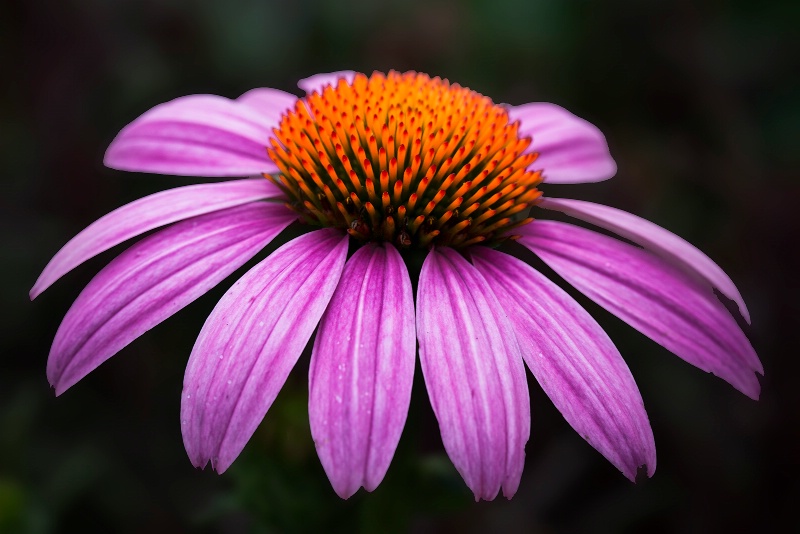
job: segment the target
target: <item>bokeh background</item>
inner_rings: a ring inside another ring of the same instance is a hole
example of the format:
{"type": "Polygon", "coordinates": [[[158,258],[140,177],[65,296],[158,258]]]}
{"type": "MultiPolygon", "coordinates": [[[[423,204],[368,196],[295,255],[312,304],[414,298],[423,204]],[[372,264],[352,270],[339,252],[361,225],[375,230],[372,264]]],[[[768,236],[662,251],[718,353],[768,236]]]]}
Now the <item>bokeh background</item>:
{"type": "Polygon", "coordinates": [[[756,2],[468,0],[341,1],[175,0],[5,0],[0,8],[0,160],[3,166],[0,199],[0,531],[21,533],[122,532],[635,532],[769,531],[797,524],[796,509],[800,496],[800,353],[799,170],[800,111],[797,42],[788,40],[800,23],[797,1],[756,2]],[[530,378],[533,424],[522,485],[514,500],[476,503],[445,455],[419,371],[407,426],[388,476],[376,491],[341,501],[331,489],[315,453],[307,422],[307,356],[302,358],[263,424],[233,467],[223,476],[193,469],[183,450],[178,419],[183,370],[197,332],[230,280],[132,344],[61,397],[56,399],[44,375],[49,346],[61,319],[82,286],[126,245],[85,263],[31,304],[27,292],[50,257],[73,235],[101,215],[140,196],[198,180],[118,172],[102,167],[103,152],[119,128],[155,104],[189,93],[210,93],[234,97],[253,87],[268,86],[298,93],[296,79],[345,67],[362,71],[414,69],[449,78],[502,102],[555,101],[602,128],[620,168],[617,177],[605,183],[546,189],[546,193],[607,203],[653,220],[698,245],[728,271],[750,306],[754,323],[745,329],[766,367],[761,401],[752,402],[720,380],[691,367],[579,296],[610,334],[638,380],[655,434],[660,462],[655,476],[632,485],[574,432],[530,378]]]}

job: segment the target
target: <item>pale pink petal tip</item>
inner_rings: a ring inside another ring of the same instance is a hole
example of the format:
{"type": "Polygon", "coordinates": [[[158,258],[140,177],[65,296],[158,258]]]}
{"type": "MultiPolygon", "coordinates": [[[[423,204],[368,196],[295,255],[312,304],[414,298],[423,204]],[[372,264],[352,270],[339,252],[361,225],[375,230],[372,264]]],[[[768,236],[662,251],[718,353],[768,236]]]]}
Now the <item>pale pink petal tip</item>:
{"type": "Polygon", "coordinates": [[[55,336],[47,363],[47,376],[59,395],[64,391],[142,334],[163,321],[202,295],[255,255],[294,219],[283,206],[258,202],[253,202],[188,219],[147,237],[124,252],[98,273],[80,294],[64,318],[55,336]]]}
{"type": "Polygon", "coordinates": [[[241,95],[236,101],[240,103],[245,104],[257,110],[266,121],[278,125],[281,115],[294,106],[298,99],[297,96],[280,90],[269,88],[257,88],[248,91],[241,95]]]}
{"type": "Polygon", "coordinates": [[[320,460],[336,493],[343,498],[349,498],[362,486],[368,491],[374,490],[385,476],[404,427],[410,401],[415,362],[416,345],[414,305],[411,282],[402,257],[392,245],[368,244],[358,250],[348,261],[333,297],[321,321],[313,349],[309,373],[309,416],[311,432],[320,460]]]}
{"type": "Polygon", "coordinates": [[[315,92],[320,92],[327,86],[335,86],[340,79],[344,79],[347,83],[352,83],[355,77],[356,73],[350,70],[343,70],[327,73],[321,73],[302,79],[298,83],[298,87],[308,94],[315,92]]]}
{"type": "Polygon", "coordinates": [[[734,301],[746,322],[750,324],[750,315],[743,298],[731,279],[717,264],[701,251],[683,239],[658,225],[627,212],[607,206],[584,201],[558,198],[547,198],[542,200],[539,206],[546,209],[556,210],[614,232],[667,259],[690,274],[715,288],[728,298],[734,301]]]}
{"type": "Polygon", "coordinates": [[[433,409],[438,421],[444,446],[450,458],[477,500],[495,498],[502,486],[504,496],[509,498],[517,491],[524,464],[524,449],[530,433],[530,406],[523,362],[512,327],[501,304],[480,272],[453,249],[442,247],[429,252],[421,270],[417,298],[417,330],[421,367],[433,409]]]}
{"type": "MultiPolygon", "coordinates": [[[[107,150],[104,161],[107,166],[119,170],[177,175],[220,177],[232,177],[275,172],[279,169],[268,156],[265,148],[273,134],[272,129],[278,125],[280,114],[273,111],[263,112],[258,108],[244,103],[213,95],[190,95],[155,106],[120,131],[107,150]]],[[[246,93],[242,98],[249,100],[246,93]]]]}
{"type": "Polygon", "coordinates": [[[752,346],[731,315],[716,297],[711,289],[659,257],[645,250],[583,228],[555,221],[538,221],[521,229],[522,237],[519,241],[532,250],[556,272],[595,302],[692,365],[721,377],[747,396],[758,399],[760,386],[756,373],[763,374],[763,367],[752,346]]]}
{"type": "Polygon", "coordinates": [[[285,244],[239,279],[221,299],[205,323],[193,348],[185,373],[181,405],[181,426],[185,448],[193,464],[201,468],[210,461],[217,472],[224,472],[240,453],[264,417],[310,338],[333,294],[344,266],[348,248],[348,237],[339,230],[323,229],[303,235],[285,244]]]}
{"type": "Polygon", "coordinates": [[[520,122],[519,135],[532,137],[532,142],[527,151],[540,153],[538,157],[531,165],[531,169],[543,171],[544,183],[581,183],[596,182],[612,178],[616,173],[617,167],[609,151],[605,137],[599,129],[587,121],[578,117],[561,107],[551,103],[532,103],[519,106],[508,106],[509,120],[520,122]]]}
{"type": "Polygon", "coordinates": [[[609,337],[585,309],[554,283],[525,263],[508,255],[479,246],[472,253],[475,266],[491,284],[514,328],[523,358],[538,382],[570,425],[629,479],[635,480],[638,468],[645,465],[649,476],[655,471],[656,455],[654,438],[639,390],[629,369],[609,337]]]}
{"type": "Polygon", "coordinates": [[[217,183],[193,185],[175,188],[144,197],[121,207],[100,218],[70,240],[50,261],[30,291],[30,299],[34,299],[57,280],[72,269],[91,258],[127,240],[159,227],[181,220],[258,200],[282,195],[281,191],[269,181],[263,178],[256,178],[217,183]]]}

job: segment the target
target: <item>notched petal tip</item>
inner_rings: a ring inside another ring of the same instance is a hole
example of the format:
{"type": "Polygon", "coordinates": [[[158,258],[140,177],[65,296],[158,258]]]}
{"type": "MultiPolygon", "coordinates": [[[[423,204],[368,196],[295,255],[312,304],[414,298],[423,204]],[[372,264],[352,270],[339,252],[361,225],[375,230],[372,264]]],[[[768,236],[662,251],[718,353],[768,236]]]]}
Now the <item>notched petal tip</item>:
{"type": "MultiPolygon", "coordinates": [[[[209,465],[210,461],[207,459],[194,459],[190,457],[190,461],[195,468],[201,470],[205,470],[209,465]]],[[[213,471],[213,467],[212,465],[212,469],[213,471]]]]}
{"type": "MultiPolygon", "coordinates": [[[[736,387],[739,391],[752,400],[757,401],[760,399],[761,387],[760,381],[758,379],[758,374],[761,374],[763,377],[763,367],[761,371],[754,370],[753,375],[753,380],[743,387],[736,387]]],[[[716,373],[711,373],[715,374],[716,377],[716,373]]]]}
{"type": "Polygon", "coordinates": [[[630,472],[623,472],[623,475],[635,484],[640,484],[646,482],[647,479],[652,478],[655,472],[655,461],[651,464],[644,464],[640,465],[634,470],[630,472]]]}
{"type": "Polygon", "coordinates": [[[503,485],[502,490],[503,497],[509,500],[511,500],[517,492],[519,488],[519,479],[513,484],[509,484],[507,483],[503,485]]]}
{"type": "Polygon", "coordinates": [[[232,462],[221,462],[219,457],[214,457],[209,460],[211,468],[216,474],[220,475],[224,473],[230,466],[232,462]]]}
{"type": "Polygon", "coordinates": [[[52,390],[53,390],[55,397],[59,397],[66,391],[67,387],[62,388],[56,383],[48,377],[48,381],[52,390]]]}
{"type": "Polygon", "coordinates": [[[205,470],[208,468],[218,475],[222,475],[232,464],[232,463],[235,458],[225,461],[226,460],[221,460],[219,456],[209,457],[205,455],[197,456],[187,450],[190,461],[194,467],[201,470],[205,470]]]}
{"type": "Polygon", "coordinates": [[[348,486],[338,486],[331,484],[334,491],[341,499],[346,500],[356,494],[363,486],[354,487],[348,486]]]}

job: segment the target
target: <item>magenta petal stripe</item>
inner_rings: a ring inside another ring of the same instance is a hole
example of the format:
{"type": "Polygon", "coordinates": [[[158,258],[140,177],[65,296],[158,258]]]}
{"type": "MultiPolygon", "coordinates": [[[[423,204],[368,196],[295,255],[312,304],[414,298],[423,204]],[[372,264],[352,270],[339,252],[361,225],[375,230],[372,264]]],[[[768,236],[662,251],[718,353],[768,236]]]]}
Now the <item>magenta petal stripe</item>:
{"type": "Polygon", "coordinates": [[[284,207],[258,202],[198,216],[181,222],[144,239],[124,252],[93,278],[68,311],[56,334],[47,363],[47,374],[58,395],[145,332],[157,325],[199,297],[252,257],[288,225],[293,219],[284,207]]]}
{"type": "Polygon", "coordinates": [[[755,373],[763,373],[763,368],[751,345],[732,317],[709,288],[675,267],[649,252],[592,231],[564,223],[549,221],[538,221],[519,230],[524,235],[519,241],[532,250],[554,270],[587,296],[638,330],[696,367],[721,377],[743,393],[755,399],[759,396],[760,386],[755,373]]]}
{"type": "Polygon", "coordinates": [[[633,482],[640,466],[647,466],[648,477],[655,472],[656,458],[654,438],[639,390],[629,369],[609,337],[591,316],[563,290],[524,262],[505,254],[477,246],[472,253],[475,266],[491,284],[499,300],[508,304],[503,308],[512,323],[524,359],[537,381],[572,427],[633,482]]]}
{"type": "Polygon", "coordinates": [[[730,277],[712,260],[708,256],[686,241],[673,233],[651,222],[632,214],[612,207],[584,201],[558,198],[546,198],[541,201],[539,207],[559,211],[613,232],[634,242],[668,260],[719,290],[722,294],[734,301],[745,320],[750,324],[750,316],[743,299],[730,277]]]}
{"type": "Polygon", "coordinates": [[[193,465],[203,467],[210,460],[214,469],[223,473],[239,454],[265,415],[311,336],[331,297],[344,267],[348,246],[348,237],[338,230],[324,229],[303,235],[285,244],[239,279],[222,298],[205,323],[194,346],[186,369],[181,406],[181,419],[184,444],[193,465]]]}
{"type": "Polygon", "coordinates": [[[248,175],[277,172],[278,168],[267,155],[266,148],[272,135],[272,129],[279,123],[265,120],[258,109],[244,103],[213,95],[191,95],[173,100],[150,109],[123,129],[112,142],[106,153],[104,162],[109,167],[121,170],[167,174],[216,177],[248,175]]]}
{"type": "Polygon", "coordinates": [[[417,298],[417,330],[421,367],[433,409],[438,420],[445,449],[462,477],[478,499],[493,500],[502,485],[504,495],[509,499],[517,490],[524,463],[524,448],[530,434],[530,406],[524,367],[513,330],[499,301],[489,287],[489,282],[454,249],[438,248],[429,253],[421,270],[417,298]]]}
{"type": "Polygon", "coordinates": [[[315,91],[321,92],[327,86],[335,86],[339,79],[345,79],[348,83],[352,83],[356,73],[350,70],[344,70],[327,73],[321,73],[302,79],[298,83],[298,87],[310,95],[315,91]]]}
{"type": "Polygon", "coordinates": [[[257,178],[180,187],[150,195],[123,206],[102,217],[75,236],[51,259],[30,292],[30,298],[34,299],[63,275],[87,260],[131,238],[157,228],[180,220],[258,200],[282,195],[281,191],[269,181],[263,178],[257,178]]]}
{"type": "Polygon", "coordinates": [[[548,103],[532,103],[524,105],[508,107],[510,121],[520,121],[520,136],[532,136],[532,143],[527,151],[539,152],[539,157],[530,166],[534,169],[542,169],[545,183],[582,183],[602,181],[611,178],[616,172],[616,165],[609,152],[606,140],[601,131],[589,122],[574,115],[560,106],[548,103]]]}
{"type": "Polygon", "coordinates": [[[319,457],[335,491],[341,498],[349,498],[363,485],[368,492],[374,490],[384,477],[393,456],[406,420],[411,395],[416,353],[415,317],[412,288],[408,272],[401,256],[391,244],[367,244],[358,250],[347,263],[333,297],[321,321],[312,353],[309,376],[309,414],[311,431],[319,457]]]}

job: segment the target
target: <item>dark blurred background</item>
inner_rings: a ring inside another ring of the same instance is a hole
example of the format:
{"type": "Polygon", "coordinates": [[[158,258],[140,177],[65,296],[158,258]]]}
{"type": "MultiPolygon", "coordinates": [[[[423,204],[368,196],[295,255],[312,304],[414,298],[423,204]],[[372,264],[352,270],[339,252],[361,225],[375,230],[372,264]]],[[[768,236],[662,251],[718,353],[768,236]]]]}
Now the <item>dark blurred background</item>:
{"type": "Polygon", "coordinates": [[[0,531],[25,533],[100,532],[488,532],[667,532],[768,531],[798,524],[800,427],[800,340],[798,236],[800,108],[797,41],[788,40],[800,24],[798,2],[696,2],[470,0],[341,1],[5,0],[0,8],[0,48],[3,70],[0,98],[0,157],[2,162],[0,283],[0,531]],[[199,180],[117,172],[102,167],[103,151],[120,128],[153,105],[188,93],[210,93],[233,97],[261,85],[296,92],[296,80],[314,73],[349,68],[359,70],[413,69],[449,78],[502,102],[554,101],[601,127],[620,168],[614,180],[599,184],[545,189],[547,193],[607,203],[651,219],[695,243],[728,271],[749,304],[754,324],[745,328],[766,369],[761,400],[754,403],[717,378],[698,371],[581,298],[616,343],[637,378],[656,437],[659,465],[655,476],[632,485],[570,428],[531,378],[533,423],[522,484],[514,500],[476,503],[446,457],[419,372],[408,423],[390,471],[379,489],[342,501],[333,493],[316,456],[307,423],[307,357],[303,358],[244,454],[224,476],[193,469],[183,449],[178,421],[183,370],[197,332],[230,280],[147,334],[57,399],[45,379],[46,356],[59,322],[85,283],[124,246],[80,266],[31,304],[27,293],[47,261],[68,239],[99,216],[142,195],[199,180]]]}

